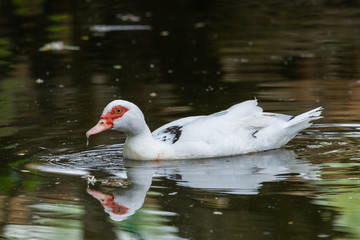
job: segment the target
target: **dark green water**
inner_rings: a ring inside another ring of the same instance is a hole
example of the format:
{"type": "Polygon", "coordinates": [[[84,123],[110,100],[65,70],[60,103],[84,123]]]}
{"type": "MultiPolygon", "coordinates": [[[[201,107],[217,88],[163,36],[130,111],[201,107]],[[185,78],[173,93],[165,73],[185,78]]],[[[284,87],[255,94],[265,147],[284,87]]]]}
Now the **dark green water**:
{"type": "Polygon", "coordinates": [[[282,239],[360,239],[360,160],[359,156],[360,102],[360,4],[356,1],[170,1],[45,1],[5,0],[0,2],[0,233],[2,239],[282,239]],[[85,132],[97,122],[103,109],[109,101],[120,98],[134,102],[143,110],[150,128],[154,129],[169,121],[186,116],[213,113],[255,96],[265,111],[294,115],[319,106],[325,107],[324,117],[289,143],[284,149],[249,155],[220,159],[152,162],[124,161],[121,155],[124,134],[109,131],[92,137],[87,147],[85,132]],[[59,50],[43,48],[46,44],[60,41],[64,44],[59,50]]]}

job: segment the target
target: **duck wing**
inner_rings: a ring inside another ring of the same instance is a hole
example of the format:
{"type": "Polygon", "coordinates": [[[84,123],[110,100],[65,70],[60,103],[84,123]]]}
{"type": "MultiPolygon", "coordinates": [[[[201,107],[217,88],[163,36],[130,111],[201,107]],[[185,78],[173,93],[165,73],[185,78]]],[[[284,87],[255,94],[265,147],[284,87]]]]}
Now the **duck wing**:
{"type": "Polygon", "coordinates": [[[152,132],[152,135],[154,139],[161,141],[165,143],[173,144],[179,140],[182,134],[184,126],[188,125],[197,120],[198,119],[205,117],[203,116],[194,116],[192,117],[188,117],[176,120],[167,124],[166,124],[152,132]]]}
{"type": "Polygon", "coordinates": [[[185,141],[205,141],[209,142],[217,141],[221,141],[221,136],[238,135],[239,129],[243,134],[250,135],[254,133],[260,129],[270,125],[274,121],[280,119],[290,119],[290,116],[279,114],[263,114],[262,108],[258,107],[256,100],[250,100],[235,105],[226,110],[205,116],[196,116],[179,119],[169,123],[155,130],[152,135],[156,140],[164,142],[164,143],[173,144],[180,140],[185,141]]]}

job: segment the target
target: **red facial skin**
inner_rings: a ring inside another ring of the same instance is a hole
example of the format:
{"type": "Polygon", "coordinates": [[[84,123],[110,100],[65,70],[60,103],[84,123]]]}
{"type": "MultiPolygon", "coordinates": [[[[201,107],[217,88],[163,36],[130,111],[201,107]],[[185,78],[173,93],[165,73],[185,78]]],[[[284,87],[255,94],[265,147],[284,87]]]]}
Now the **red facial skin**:
{"type": "Polygon", "coordinates": [[[111,129],[113,126],[113,120],[122,117],[128,110],[128,109],[124,107],[119,105],[112,108],[112,110],[104,115],[101,115],[100,119],[106,119],[106,122],[107,124],[112,126],[111,129]]]}
{"type": "Polygon", "coordinates": [[[98,191],[93,190],[89,188],[87,190],[88,193],[100,201],[102,206],[105,207],[110,208],[114,214],[118,215],[122,215],[128,212],[128,208],[122,205],[118,204],[114,202],[114,196],[112,195],[108,195],[98,191]]]}
{"type": "Polygon", "coordinates": [[[113,128],[113,123],[114,119],[117,119],[122,117],[128,110],[128,109],[120,105],[113,107],[110,112],[108,112],[105,114],[101,115],[100,120],[97,124],[86,133],[87,138],[88,137],[95,134],[99,133],[108,129],[113,128]]]}

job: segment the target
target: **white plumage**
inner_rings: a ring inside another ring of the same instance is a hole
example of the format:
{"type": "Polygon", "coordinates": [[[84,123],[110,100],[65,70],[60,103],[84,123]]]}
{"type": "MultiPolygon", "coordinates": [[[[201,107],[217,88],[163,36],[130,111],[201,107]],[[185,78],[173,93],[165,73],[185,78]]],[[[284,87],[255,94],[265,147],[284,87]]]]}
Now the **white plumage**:
{"type": "Polygon", "coordinates": [[[319,107],[294,117],[287,115],[263,112],[262,108],[257,105],[257,100],[250,100],[235,105],[226,110],[206,116],[196,116],[179,119],[169,123],[157,129],[151,133],[146,123],[143,115],[140,109],[135,105],[127,101],[121,100],[115,100],[108,104],[98,124],[87,132],[87,137],[110,128],[124,132],[126,136],[123,153],[125,158],[144,160],[169,159],[203,158],[238,155],[252,152],[256,152],[279,148],[295,137],[298,132],[310,126],[314,120],[321,118],[322,107],[319,107]],[[120,107],[122,111],[118,114],[117,112],[120,107]]]}

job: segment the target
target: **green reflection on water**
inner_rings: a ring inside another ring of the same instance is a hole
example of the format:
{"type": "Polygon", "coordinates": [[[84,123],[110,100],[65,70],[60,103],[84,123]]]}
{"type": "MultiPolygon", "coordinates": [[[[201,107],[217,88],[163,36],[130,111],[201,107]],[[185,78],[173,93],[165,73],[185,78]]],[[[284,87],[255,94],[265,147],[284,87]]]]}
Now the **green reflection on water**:
{"type": "Polygon", "coordinates": [[[26,0],[12,0],[12,2],[16,7],[14,13],[16,15],[23,16],[27,16],[36,15],[40,13],[41,13],[41,7],[40,7],[43,2],[43,0],[34,0],[30,1],[26,0]]]}
{"type": "Polygon", "coordinates": [[[61,25],[59,26],[54,26],[47,28],[48,31],[53,32],[57,32],[66,31],[70,29],[70,28],[69,26],[61,25]]]}
{"type": "Polygon", "coordinates": [[[12,126],[9,126],[9,120],[15,117],[16,108],[15,104],[16,98],[15,100],[13,96],[19,91],[19,83],[16,79],[12,78],[6,78],[8,79],[3,79],[0,83],[0,112],[3,114],[0,114],[0,126],[2,126],[0,129],[0,137],[12,134],[16,131],[16,127],[12,126]]]}
{"type": "Polygon", "coordinates": [[[8,239],[71,239],[75,240],[78,239],[82,239],[82,233],[81,229],[75,229],[64,227],[45,226],[27,225],[19,225],[12,224],[4,226],[4,236],[8,239]]]}
{"type": "Polygon", "coordinates": [[[115,229],[116,235],[122,239],[122,237],[141,236],[141,239],[177,239],[178,228],[173,226],[168,226],[167,223],[169,221],[166,216],[162,216],[163,212],[161,210],[157,211],[154,209],[160,209],[160,206],[156,205],[150,206],[145,206],[139,210],[134,215],[129,217],[126,221],[118,222],[113,222],[115,229]],[[157,216],[156,212],[159,214],[157,216]]]}
{"type": "Polygon", "coordinates": [[[26,179],[23,184],[24,186],[24,190],[28,192],[30,192],[36,190],[37,186],[41,183],[41,179],[38,177],[33,177],[26,179]]]}
{"type": "Polygon", "coordinates": [[[10,193],[14,186],[16,181],[12,176],[0,176],[0,193],[2,194],[6,194],[10,193]]]}
{"type": "Polygon", "coordinates": [[[54,15],[50,15],[48,18],[49,20],[54,21],[60,21],[65,20],[69,18],[69,16],[65,14],[52,14],[54,15]]]}
{"type": "MultiPolygon", "coordinates": [[[[4,38],[0,38],[0,58],[5,58],[13,55],[9,48],[10,48],[10,44],[8,39],[4,38]]],[[[9,62],[3,59],[0,59],[0,65],[4,65],[9,64],[9,62]]]]}
{"type": "Polygon", "coordinates": [[[360,180],[358,171],[354,171],[354,167],[359,166],[359,163],[331,163],[326,165],[326,170],[322,172],[323,177],[326,177],[330,179],[323,179],[314,183],[319,186],[319,191],[323,194],[319,194],[314,201],[314,203],[328,207],[333,208],[339,212],[339,215],[336,217],[333,225],[335,230],[348,233],[348,236],[342,237],[336,239],[360,239],[360,227],[358,223],[360,222],[360,187],[359,189],[360,180]],[[351,177],[352,174],[355,177],[351,177]]]}

